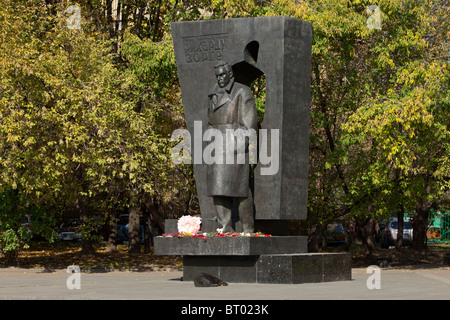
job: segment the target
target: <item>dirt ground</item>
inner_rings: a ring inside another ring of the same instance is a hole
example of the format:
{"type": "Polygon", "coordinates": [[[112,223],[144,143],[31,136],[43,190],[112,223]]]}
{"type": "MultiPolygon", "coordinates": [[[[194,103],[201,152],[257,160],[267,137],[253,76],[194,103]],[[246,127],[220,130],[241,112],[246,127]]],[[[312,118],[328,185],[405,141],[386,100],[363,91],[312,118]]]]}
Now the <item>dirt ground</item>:
{"type": "MultiPolygon", "coordinates": [[[[64,269],[71,265],[76,265],[85,271],[93,270],[100,271],[149,271],[182,270],[182,258],[175,256],[157,256],[152,253],[143,253],[143,248],[140,254],[134,255],[127,254],[127,245],[118,245],[118,251],[113,253],[105,253],[106,244],[102,243],[95,245],[96,253],[89,255],[81,254],[81,244],[77,242],[58,242],[51,244],[44,242],[32,242],[29,249],[20,251],[15,267],[24,268],[40,268],[49,270],[64,269]]],[[[381,267],[396,268],[431,266],[450,266],[450,245],[429,245],[428,249],[420,253],[407,246],[398,252],[395,248],[380,249],[369,256],[362,248],[352,248],[349,253],[352,257],[352,267],[366,267],[370,265],[377,265],[381,267]]],[[[329,247],[325,252],[344,252],[340,247],[329,247]]],[[[0,268],[8,267],[4,258],[0,258],[0,268]]]]}
{"type": "Polygon", "coordinates": [[[362,249],[352,249],[350,252],[352,256],[352,267],[366,267],[370,265],[377,265],[381,267],[389,267],[393,268],[397,267],[402,268],[409,267],[413,267],[450,266],[450,246],[429,245],[427,250],[417,251],[410,247],[405,247],[399,251],[392,247],[385,249],[379,249],[370,256],[362,249]]]}
{"type": "MultiPolygon", "coordinates": [[[[18,257],[17,262],[14,266],[20,268],[40,268],[49,270],[60,269],[64,269],[71,265],[77,265],[84,271],[94,270],[97,271],[149,271],[182,270],[182,262],[181,258],[174,256],[157,256],[152,253],[143,253],[143,247],[140,254],[128,254],[128,245],[119,243],[117,252],[104,252],[106,244],[102,243],[94,245],[95,250],[95,254],[81,254],[81,242],[58,242],[51,244],[44,242],[32,242],[30,248],[20,251],[18,257]]],[[[6,262],[4,258],[0,258],[0,267],[7,267],[6,262]]]]}

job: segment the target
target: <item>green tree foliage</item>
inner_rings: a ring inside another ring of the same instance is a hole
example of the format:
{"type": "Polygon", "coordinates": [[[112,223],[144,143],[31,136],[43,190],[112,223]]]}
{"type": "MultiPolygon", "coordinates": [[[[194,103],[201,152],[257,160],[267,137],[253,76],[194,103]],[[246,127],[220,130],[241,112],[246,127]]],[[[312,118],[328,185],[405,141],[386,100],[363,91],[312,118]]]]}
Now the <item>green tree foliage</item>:
{"type": "MultiPolygon", "coordinates": [[[[449,161],[448,52],[448,22],[444,21],[449,8],[439,1],[384,1],[374,2],[356,0],[352,1],[320,1],[308,2],[276,1],[283,13],[313,22],[314,34],[312,57],[313,61],[312,79],[310,209],[317,218],[319,223],[342,218],[355,220],[362,227],[372,219],[395,215],[398,210],[417,211],[417,207],[424,203],[437,205],[442,202],[444,193],[449,190],[449,161]]],[[[416,235],[424,237],[423,231],[416,235]]]]}
{"type": "Polygon", "coordinates": [[[52,209],[43,206],[37,207],[31,203],[24,202],[24,198],[20,195],[18,190],[14,190],[10,188],[1,190],[0,195],[0,254],[4,254],[8,263],[14,263],[18,250],[28,247],[29,241],[34,237],[45,237],[51,241],[55,238],[55,232],[53,228],[55,221],[52,209]]]}
{"type": "MultiPolygon", "coordinates": [[[[129,207],[139,207],[157,224],[162,224],[164,219],[197,210],[192,166],[172,165],[169,152],[176,142],[170,141],[171,131],[185,126],[169,22],[178,21],[275,15],[286,15],[313,22],[309,211],[308,223],[321,231],[330,222],[337,220],[357,226],[368,248],[375,248],[364,234],[374,221],[401,211],[416,211],[417,228],[424,225],[429,208],[441,204],[449,189],[449,144],[448,7],[445,1],[428,1],[397,0],[371,2],[367,0],[309,1],[279,0],[203,0],[181,1],[81,0],[74,4],[61,0],[0,0],[0,192],[3,198],[0,243],[4,250],[16,250],[26,242],[27,237],[19,223],[11,224],[6,221],[18,221],[27,211],[45,207],[41,217],[54,217],[67,207],[75,205],[85,218],[84,239],[93,239],[95,224],[129,207]],[[93,214],[101,215],[102,219],[92,219],[93,214]]],[[[252,87],[258,102],[259,118],[264,114],[265,80],[260,78],[252,87]]]]}
{"type": "MultiPolygon", "coordinates": [[[[99,29],[93,16],[73,21],[63,14],[68,4],[60,3],[47,5],[41,1],[3,1],[0,10],[2,39],[1,44],[1,68],[0,173],[2,189],[19,190],[21,201],[29,201],[35,205],[56,205],[62,202],[68,206],[76,204],[85,222],[82,231],[91,231],[89,214],[106,215],[111,207],[116,210],[130,204],[138,207],[145,199],[164,198],[173,193],[179,183],[189,180],[189,176],[178,182],[173,174],[175,169],[170,161],[170,136],[173,118],[180,120],[180,99],[173,90],[175,78],[173,52],[167,46],[168,40],[160,44],[150,42],[150,46],[145,46],[130,34],[125,35],[124,59],[129,59],[126,70],[113,45],[117,40],[99,29]],[[127,51],[128,43],[135,46],[127,51]],[[75,24],[77,28],[69,28],[70,23],[75,24]],[[154,65],[146,65],[146,61],[152,61],[154,65]],[[158,50],[165,45],[165,52],[158,50]],[[137,60],[134,55],[143,57],[137,60]]],[[[91,232],[83,232],[84,239],[91,240],[91,232]]]]}
{"type": "Polygon", "coordinates": [[[427,1],[419,3],[404,1],[389,3],[381,7],[386,31],[376,36],[371,47],[375,53],[371,64],[370,77],[378,81],[369,85],[370,92],[344,126],[344,146],[348,147],[347,156],[352,155],[363,171],[351,179],[352,191],[355,195],[369,189],[377,198],[375,210],[385,213],[416,211],[415,227],[416,231],[416,246],[423,247],[428,210],[433,206],[438,208],[450,186],[449,146],[450,140],[450,132],[448,127],[450,112],[448,100],[449,94],[449,79],[447,35],[442,26],[449,23],[443,20],[449,9],[440,2],[427,1]]]}

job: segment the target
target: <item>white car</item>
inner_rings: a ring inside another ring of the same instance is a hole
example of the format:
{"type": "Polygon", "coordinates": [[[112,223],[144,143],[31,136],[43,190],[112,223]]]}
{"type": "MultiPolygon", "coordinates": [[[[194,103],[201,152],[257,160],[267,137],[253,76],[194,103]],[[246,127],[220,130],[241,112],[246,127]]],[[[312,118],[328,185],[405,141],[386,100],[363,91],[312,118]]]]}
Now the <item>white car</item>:
{"type": "MultiPolygon", "coordinates": [[[[390,246],[395,246],[398,235],[398,222],[397,218],[391,218],[383,224],[380,224],[380,242],[381,248],[387,248],[390,246]]],[[[409,219],[405,219],[403,229],[403,245],[411,245],[413,238],[413,229],[411,221],[409,219]]]]}
{"type": "Polygon", "coordinates": [[[61,224],[57,237],[58,240],[69,241],[80,241],[82,236],[78,229],[80,222],[76,220],[72,221],[66,221],[61,224]]]}

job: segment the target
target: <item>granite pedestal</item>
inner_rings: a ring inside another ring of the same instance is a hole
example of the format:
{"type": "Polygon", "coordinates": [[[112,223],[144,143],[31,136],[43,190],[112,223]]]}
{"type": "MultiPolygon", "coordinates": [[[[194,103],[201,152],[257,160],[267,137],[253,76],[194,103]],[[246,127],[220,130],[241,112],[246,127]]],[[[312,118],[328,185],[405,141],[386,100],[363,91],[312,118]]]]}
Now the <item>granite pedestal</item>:
{"type": "Polygon", "coordinates": [[[301,254],[266,254],[258,256],[183,256],[183,281],[193,281],[198,274],[205,273],[212,275],[227,282],[258,283],[277,284],[294,284],[336,281],[351,280],[351,275],[350,256],[347,254],[321,253],[305,253],[301,254]]]}
{"type": "Polygon", "coordinates": [[[202,273],[207,273],[228,282],[259,283],[300,283],[351,280],[351,273],[350,256],[346,254],[318,253],[307,253],[307,238],[302,236],[275,236],[271,237],[185,237],[181,238],[173,237],[155,237],[155,255],[183,255],[183,281],[193,281],[196,276],[202,273]]]}
{"type": "Polygon", "coordinates": [[[275,236],[269,237],[258,237],[238,236],[236,237],[156,237],[154,240],[155,254],[160,255],[204,256],[258,256],[264,254],[282,254],[307,253],[307,237],[302,236],[282,237],[275,236]]]}

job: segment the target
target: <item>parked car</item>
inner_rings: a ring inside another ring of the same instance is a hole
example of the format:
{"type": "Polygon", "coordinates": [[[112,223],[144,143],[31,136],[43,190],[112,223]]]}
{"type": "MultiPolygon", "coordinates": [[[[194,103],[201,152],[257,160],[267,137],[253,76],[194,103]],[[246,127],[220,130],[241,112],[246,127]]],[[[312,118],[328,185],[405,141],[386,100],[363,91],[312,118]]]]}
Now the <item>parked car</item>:
{"type": "MultiPolygon", "coordinates": [[[[117,241],[120,242],[129,241],[129,216],[127,215],[123,215],[119,217],[118,228],[117,241]]],[[[143,217],[140,217],[140,224],[139,228],[140,240],[142,244],[144,241],[144,225],[143,217]]],[[[150,237],[151,239],[151,234],[150,237]]]]}
{"type": "MultiPolygon", "coordinates": [[[[387,248],[396,244],[398,233],[398,218],[391,218],[384,223],[380,224],[380,244],[382,248],[387,248]]],[[[405,219],[403,227],[403,244],[406,245],[411,244],[413,239],[413,230],[411,222],[409,219],[405,219]]]]}
{"type": "Polygon", "coordinates": [[[57,238],[58,240],[69,241],[81,241],[82,237],[80,231],[79,233],[79,228],[81,224],[81,221],[77,220],[69,220],[67,221],[63,221],[62,223],[58,229],[57,238]]]}
{"type": "Polygon", "coordinates": [[[342,224],[329,224],[327,227],[327,243],[330,244],[341,244],[346,243],[346,234],[342,224]]]}
{"type": "Polygon", "coordinates": [[[27,215],[21,219],[21,225],[26,228],[28,234],[32,239],[34,236],[34,234],[31,227],[31,217],[28,215],[27,215]]]}

